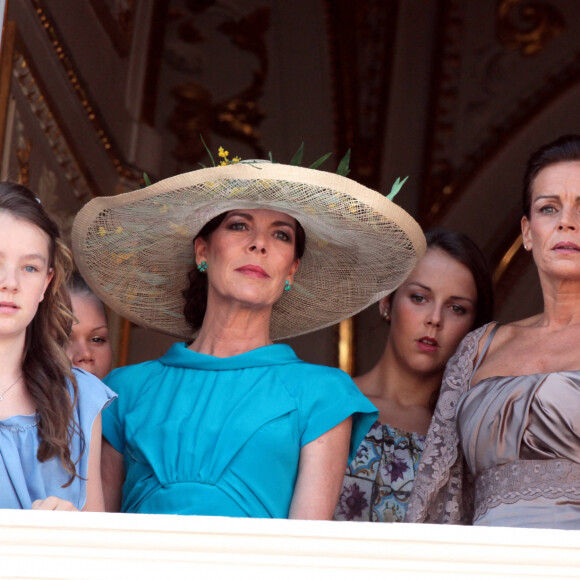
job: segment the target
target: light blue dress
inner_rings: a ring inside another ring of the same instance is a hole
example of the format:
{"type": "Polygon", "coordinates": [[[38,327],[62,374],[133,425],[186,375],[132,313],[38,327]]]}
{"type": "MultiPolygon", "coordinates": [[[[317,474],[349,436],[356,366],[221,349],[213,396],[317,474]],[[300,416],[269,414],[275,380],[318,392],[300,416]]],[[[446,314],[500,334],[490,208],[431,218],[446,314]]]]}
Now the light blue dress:
{"type": "Polygon", "coordinates": [[[353,425],[350,449],[351,458],[378,415],[374,406],[360,392],[348,375],[337,369],[309,364],[298,359],[290,347],[282,344],[263,347],[237,356],[222,358],[192,352],[184,343],[177,343],[159,360],[114,370],[104,381],[119,394],[119,398],[103,414],[103,434],[116,450],[124,455],[126,479],[123,489],[122,511],[130,512],[286,518],[288,514],[298,470],[300,449],[352,415],[353,425]]]}
{"type": "MultiPolygon", "coordinates": [[[[114,398],[115,394],[98,379],[89,373],[75,368],[74,372],[78,387],[78,399],[74,411],[74,416],[84,435],[84,447],[78,434],[73,435],[71,454],[78,475],[68,487],[61,487],[69,481],[70,476],[63,466],[59,458],[55,457],[41,463],[37,458],[39,443],[36,414],[14,416],[0,421],[0,509],[30,509],[33,502],[38,499],[54,496],[70,501],[80,510],[84,507],[86,500],[86,483],[92,427],[95,419],[104,407],[114,398]]],[[[72,398],[72,387],[68,387],[72,398]]]]}

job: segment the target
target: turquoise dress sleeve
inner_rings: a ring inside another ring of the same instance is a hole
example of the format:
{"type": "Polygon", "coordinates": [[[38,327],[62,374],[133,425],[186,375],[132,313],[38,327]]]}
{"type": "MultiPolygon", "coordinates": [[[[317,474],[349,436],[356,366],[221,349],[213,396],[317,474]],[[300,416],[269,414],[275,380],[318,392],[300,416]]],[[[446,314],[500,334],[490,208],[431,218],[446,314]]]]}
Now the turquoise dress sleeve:
{"type": "Polygon", "coordinates": [[[114,401],[103,410],[102,417],[102,428],[103,436],[119,453],[125,454],[126,431],[126,417],[133,411],[139,413],[139,398],[155,397],[155,393],[151,391],[151,385],[156,384],[148,380],[150,375],[155,375],[155,370],[162,366],[156,361],[149,361],[144,363],[118,368],[109,373],[103,380],[118,396],[114,401]]]}
{"type": "MultiPolygon", "coordinates": [[[[102,412],[102,428],[103,436],[119,453],[123,454],[125,450],[124,427],[123,413],[120,408],[119,398],[117,398],[102,412]]],[[[121,401],[125,403],[130,394],[125,392],[123,380],[114,380],[120,374],[113,370],[104,380],[118,395],[121,395],[121,401]]]]}
{"type": "Polygon", "coordinates": [[[301,432],[300,447],[306,445],[339,424],[347,418],[352,416],[352,428],[349,452],[349,463],[353,459],[359,445],[372,425],[378,419],[378,412],[374,405],[363,395],[349,376],[339,369],[305,363],[301,363],[294,368],[291,374],[286,374],[284,378],[285,382],[290,382],[297,393],[300,401],[298,406],[301,426],[301,432]]]}

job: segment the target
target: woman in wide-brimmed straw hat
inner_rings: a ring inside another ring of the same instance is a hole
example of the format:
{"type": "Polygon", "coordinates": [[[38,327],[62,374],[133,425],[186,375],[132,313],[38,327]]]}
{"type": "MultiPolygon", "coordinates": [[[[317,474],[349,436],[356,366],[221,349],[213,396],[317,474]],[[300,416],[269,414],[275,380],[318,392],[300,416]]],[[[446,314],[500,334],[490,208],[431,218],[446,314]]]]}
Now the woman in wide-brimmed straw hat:
{"type": "Polygon", "coordinates": [[[158,360],[116,370],[106,380],[120,397],[104,418],[104,483],[110,509],[136,512],[265,517],[330,518],[336,503],[346,463],[376,417],[376,410],[344,372],[299,361],[289,346],[270,342],[329,326],[359,311],[399,286],[426,248],[420,227],[402,210],[381,195],[340,176],[301,167],[255,162],[198,170],[120,196],[94,199],[81,210],[74,224],[73,245],[79,269],[96,293],[112,308],[136,323],[184,338],[158,360]]]}

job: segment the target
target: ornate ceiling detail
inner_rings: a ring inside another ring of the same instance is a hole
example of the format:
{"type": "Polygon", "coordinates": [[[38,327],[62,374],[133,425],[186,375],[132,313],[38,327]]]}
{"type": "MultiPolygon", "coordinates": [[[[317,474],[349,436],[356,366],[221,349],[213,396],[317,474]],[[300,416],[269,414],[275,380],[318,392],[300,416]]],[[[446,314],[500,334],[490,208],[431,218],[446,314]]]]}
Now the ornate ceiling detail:
{"type": "Polygon", "coordinates": [[[84,86],[73,59],[60,37],[58,30],[47,8],[45,0],[30,0],[35,9],[37,15],[43,28],[49,39],[58,60],[65,71],[70,84],[95,133],[98,140],[106,152],[110,160],[120,177],[133,181],[139,181],[141,177],[140,173],[125,160],[111,133],[108,129],[98,109],[90,95],[88,89],[84,86]]]}
{"type": "Polygon", "coordinates": [[[467,3],[456,0],[443,0],[440,17],[441,27],[438,35],[440,51],[436,59],[431,116],[421,211],[421,222],[426,228],[436,225],[451,206],[461,196],[477,173],[514,135],[559,96],[580,80],[580,38],[558,10],[549,2],[527,2],[523,0],[499,0],[495,10],[495,28],[482,26],[476,38],[469,32],[481,23],[492,22],[485,10],[491,10],[487,3],[467,3]],[[560,44],[552,42],[557,38],[560,44]]]}
{"type": "MultiPolygon", "coordinates": [[[[251,147],[256,157],[263,157],[264,152],[260,144],[260,126],[265,114],[260,103],[268,73],[268,57],[265,37],[270,25],[270,7],[260,7],[236,20],[228,17],[215,28],[236,50],[254,56],[259,66],[251,72],[251,80],[248,85],[223,99],[215,99],[213,88],[200,82],[188,81],[173,87],[171,93],[176,102],[168,123],[170,129],[179,139],[172,153],[181,163],[194,165],[207,155],[199,136],[203,134],[206,142],[210,143],[211,133],[242,142],[251,147]]],[[[201,14],[213,8],[212,3],[191,2],[197,8],[183,16],[179,28],[182,45],[182,54],[169,54],[174,66],[187,70],[187,61],[200,62],[191,56],[196,52],[204,53],[206,37],[196,23],[201,14]]]]}
{"type": "Polygon", "coordinates": [[[497,31],[500,42],[505,46],[519,50],[522,55],[530,56],[544,49],[551,40],[561,34],[565,27],[564,19],[558,9],[549,2],[543,2],[523,0],[500,0],[497,12],[497,31]]]}
{"type": "Polygon", "coordinates": [[[348,148],[352,148],[351,167],[351,176],[370,187],[379,188],[384,138],[386,130],[386,120],[395,36],[387,32],[396,30],[398,1],[394,0],[361,0],[357,2],[346,0],[325,0],[333,70],[335,130],[336,150],[343,154],[348,148]]]}
{"type": "Polygon", "coordinates": [[[136,0],[90,0],[93,9],[97,15],[117,52],[122,56],[126,56],[129,52],[131,44],[134,25],[136,5],[136,0]]]}
{"type": "MultiPolygon", "coordinates": [[[[325,0],[327,25],[332,63],[335,147],[340,156],[351,148],[350,177],[374,189],[380,188],[381,165],[386,128],[386,115],[389,104],[389,86],[391,75],[395,36],[385,32],[396,28],[398,1],[394,0],[360,0],[354,3],[347,0],[325,0]]],[[[355,344],[356,328],[352,317],[338,324],[338,366],[344,371],[352,375],[356,372],[355,363],[356,359],[355,344]]]]}
{"type": "MultiPolygon", "coordinates": [[[[88,183],[85,173],[64,134],[61,125],[50,105],[50,100],[39,84],[38,78],[28,58],[23,53],[21,48],[17,46],[14,56],[13,79],[25,98],[31,112],[37,120],[40,129],[44,135],[57,163],[61,167],[77,198],[81,199],[94,194],[88,183]]],[[[28,185],[29,163],[32,146],[31,140],[23,136],[18,139],[17,157],[21,184],[28,185]]]]}

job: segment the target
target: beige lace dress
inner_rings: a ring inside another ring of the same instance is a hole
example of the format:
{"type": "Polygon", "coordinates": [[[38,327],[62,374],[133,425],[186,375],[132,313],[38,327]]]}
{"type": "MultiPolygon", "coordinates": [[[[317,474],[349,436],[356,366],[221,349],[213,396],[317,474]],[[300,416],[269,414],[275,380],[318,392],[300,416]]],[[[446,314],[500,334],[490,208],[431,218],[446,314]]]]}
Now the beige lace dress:
{"type": "MultiPolygon", "coordinates": [[[[470,380],[478,366],[474,362],[486,326],[468,334],[448,364],[443,381],[441,394],[429,431],[409,502],[405,521],[548,528],[580,529],[580,371],[487,378],[472,386],[470,380]]],[[[493,338],[494,328],[483,350],[481,360],[493,338]]]]}

